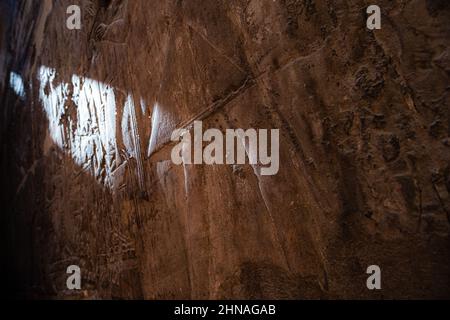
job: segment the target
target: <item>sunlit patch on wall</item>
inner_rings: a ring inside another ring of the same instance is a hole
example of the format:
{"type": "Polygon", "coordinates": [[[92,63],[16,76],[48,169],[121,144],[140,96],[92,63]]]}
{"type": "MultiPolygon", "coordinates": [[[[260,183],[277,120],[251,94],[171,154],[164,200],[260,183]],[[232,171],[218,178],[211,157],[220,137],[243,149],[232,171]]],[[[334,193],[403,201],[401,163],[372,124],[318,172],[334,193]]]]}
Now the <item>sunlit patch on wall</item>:
{"type": "Polygon", "coordinates": [[[157,141],[158,130],[160,121],[160,114],[159,107],[158,103],[156,103],[153,108],[152,121],[151,132],[148,150],[147,154],[148,158],[156,149],[157,141]]]}
{"type": "Polygon", "coordinates": [[[15,92],[17,96],[19,96],[23,101],[25,98],[25,90],[24,83],[22,77],[18,74],[14,72],[12,72],[10,73],[9,82],[10,88],[15,92]]]}
{"type": "MultiPolygon", "coordinates": [[[[39,89],[39,96],[49,122],[49,133],[54,143],[61,149],[70,154],[76,164],[91,172],[99,182],[110,188],[114,186],[114,172],[122,162],[117,144],[116,129],[116,118],[117,114],[116,99],[114,88],[99,81],[77,75],[73,75],[70,83],[60,83],[55,86],[56,70],[43,66],[38,71],[39,89]],[[68,110],[70,105],[74,105],[76,109],[76,118],[68,110]]],[[[138,159],[139,171],[142,171],[142,165],[140,161],[139,136],[135,127],[131,134],[135,139],[130,139],[127,134],[124,140],[129,155],[138,159]]],[[[134,113],[133,97],[129,94],[125,107],[125,111],[128,117],[131,107],[134,113]]]]}

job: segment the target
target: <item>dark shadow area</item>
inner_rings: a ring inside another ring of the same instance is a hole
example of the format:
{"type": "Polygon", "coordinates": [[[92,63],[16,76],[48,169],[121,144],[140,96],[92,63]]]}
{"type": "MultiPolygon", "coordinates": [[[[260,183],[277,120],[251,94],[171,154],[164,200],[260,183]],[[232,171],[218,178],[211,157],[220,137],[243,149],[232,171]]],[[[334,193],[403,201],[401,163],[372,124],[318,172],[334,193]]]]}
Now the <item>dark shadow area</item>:
{"type": "Polygon", "coordinates": [[[10,118],[2,133],[2,151],[0,164],[2,180],[1,185],[1,271],[5,276],[7,298],[19,299],[74,298],[83,298],[85,292],[97,292],[98,296],[115,298],[130,297],[141,298],[138,267],[134,245],[121,249],[108,248],[115,241],[109,232],[115,232],[121,212],[115,207],[95,207],[96,200],[113,203],[113,196],[109,190],[97,182],[90,172],[74,163],[71,157],[54,145],[44,154],[44,146],[48,128],[48,122],[45,114],[40,106],[29,113],[30,103],[21,100],[12,90],[8,89],[2,98],[2,105],[10,111],[10,118]],[[97,270],[97,274],[82,274],[83,292],[69,292],[66,287],[66,268],[72,263],[88,270],[97,270]],[[79,180],[80,193],[76,194],[74,190],[67,190],[67,201],[61,193],[71,178],[79,180]],[[113,257],[117,254],[123,260],[132,265],[112,272],[114,265],[113,257]],[[51,206],[56,198],[63,202],[70,202],[71,208],[62,208],[60,212],[51,206]],[[62,229],[66,225],[73,225],[73,230],[62,229]],[[87,194],[91,194],[92,199],[84,198],[87,194]],[[93,202],[85,205],[85,199],[93,202]],[[86,241],[82,246],[78,241],[86,241]]]}

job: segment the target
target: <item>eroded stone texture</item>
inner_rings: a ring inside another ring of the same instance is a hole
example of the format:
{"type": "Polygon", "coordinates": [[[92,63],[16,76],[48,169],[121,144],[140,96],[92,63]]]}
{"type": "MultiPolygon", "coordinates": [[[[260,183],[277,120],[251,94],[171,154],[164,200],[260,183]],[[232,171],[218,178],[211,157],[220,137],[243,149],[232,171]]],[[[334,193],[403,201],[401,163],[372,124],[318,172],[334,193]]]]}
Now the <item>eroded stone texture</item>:
{"type": "Polygon", "coordinates": [[[366,1],[293,0],[171,1],[118,0],[102,1],[2,1],[0,68],[1,88],[2,202],[3,268],[16,295],[29,297],[88,298],[418,298],[450,298],[450,244],[449,57],[450,15],[448,1],[377,1],[383,13],[381,30],[366,30],[366,1]],[[204,128],[280,128],[280,172],[274,176],[261,176],[250,165],[220,166],[191,165],[175,166],[170,160],[170,135],[175,128],[188,127],[195,120],[204,120],[204,128]],[[72,263],[82,267],[82,290],[75,293],[66,289],[66,267],[72,263]],[[71,3],[82,6],[82,31],[65,29],[66,9],[71,3]],[[366,268],[374,263],[382,268],[382,291],[369,291],[366,287],[366,268]],[[9,84],[11,71],[23,77],[25,96],[21,98],[9,84]]]}

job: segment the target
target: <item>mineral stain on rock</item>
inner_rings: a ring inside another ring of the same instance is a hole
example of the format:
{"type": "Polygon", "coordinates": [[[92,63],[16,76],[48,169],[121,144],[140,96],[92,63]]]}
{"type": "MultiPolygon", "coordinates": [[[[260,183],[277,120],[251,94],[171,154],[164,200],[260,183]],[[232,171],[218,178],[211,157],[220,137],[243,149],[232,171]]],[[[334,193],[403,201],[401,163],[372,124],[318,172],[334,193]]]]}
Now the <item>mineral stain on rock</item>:
{"type": "Polygon", "coordinates": [[[1,228],[1,269],[8,291],[13,297],[85,299],[307,299],[450,298],[450,187],[449,2],[443,0],[377,1],[383,13],[381,30],[366,29],[366,1],[293,0],[167,1],[132,0],[79,1],[83,17],[81,31],[65,28],[66,9],[74,1],[0,1],[0,6],[0,112],[1,228]],[[250,128],[280,129],[280,170],[275,176],[260,176],[251,165],[173,165],[170,156],[170,136],[175,128],[189,127],[196,120],[202,120],[205,127],[223,129],[250,128]],[[82,289],[74,292],[66,288],[66,267],[77,264],[82,271],[82,289]],[[368,290],[366,268],[374,264],[382,269],[382,290],[368,290]]]}

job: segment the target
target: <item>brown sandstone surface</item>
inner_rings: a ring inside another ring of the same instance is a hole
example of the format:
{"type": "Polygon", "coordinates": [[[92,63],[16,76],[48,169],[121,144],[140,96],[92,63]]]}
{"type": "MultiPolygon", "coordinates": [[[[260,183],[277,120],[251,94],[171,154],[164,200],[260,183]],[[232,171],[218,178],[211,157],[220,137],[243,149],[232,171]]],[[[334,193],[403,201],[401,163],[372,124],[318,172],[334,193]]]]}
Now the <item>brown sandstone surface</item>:
{"type": "Polygon", "coordinates": [[[6,272],[11,291],[18,297],[39,298],[209,299],[388,298],[450,298],[450,117],[449,112],[450,40],[450,4],[444,0],[373,1],[353,0],[209,0],[11,1],[3,0],[0,6],[1,178],[2,271],[6,272]],[[280,170],[276,176],[262,176],[252,165],[174,165],[170,159],[170,135],[175,128],[188,127],[195,120],[203,120],[205,128],[280,128],[280,170]],[[75,293],[66,289],[66,267],[72,264],[82,267],[83,289],[75,293]],[[373,31],[366,29],[366,7],[376,1],[382,10],[382,29],[373,31]],[[382,290],[371,291],[366,288],[366,267],[376,264],[382,268],[382,290]],[[82,30],[66,29],[66,7],[78,3],[82,9],[82,30]],[[19,97],[10,86],[11,71],[23,77],[25,97],[19,97]],[[84,87],[87,101],[84,114],[77,104],[77,84],[84,87]]]}

